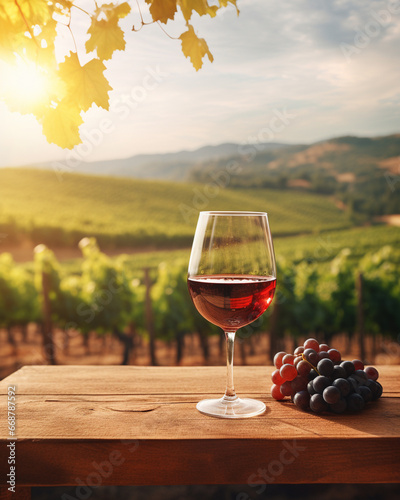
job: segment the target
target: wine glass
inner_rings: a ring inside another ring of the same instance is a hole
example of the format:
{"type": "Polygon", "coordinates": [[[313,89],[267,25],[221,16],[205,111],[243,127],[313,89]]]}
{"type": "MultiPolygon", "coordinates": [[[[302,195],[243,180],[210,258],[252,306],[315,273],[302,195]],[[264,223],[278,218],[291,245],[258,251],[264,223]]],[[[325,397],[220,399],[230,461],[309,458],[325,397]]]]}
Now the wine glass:
{"type": "Polygon", "coordinates": [[[265,404],[254,399],[240,398],[235,393],[233,381],[233,359],[235,334],[238,329],[253,322],[266,311],[273,299],[276,285],[276,271],[273,245],[266,212],[259,212],[212,211],[200,213],[191,252],[188,273],[188,288],[194,304],[200,314],[210,322],[222,328],[225,334],[227,350],[227,379],[226,392],[222,398],[201,400],[196,407],[201,413],[220,418],[243,418],[258,415],[265,411],[265,404]]]}

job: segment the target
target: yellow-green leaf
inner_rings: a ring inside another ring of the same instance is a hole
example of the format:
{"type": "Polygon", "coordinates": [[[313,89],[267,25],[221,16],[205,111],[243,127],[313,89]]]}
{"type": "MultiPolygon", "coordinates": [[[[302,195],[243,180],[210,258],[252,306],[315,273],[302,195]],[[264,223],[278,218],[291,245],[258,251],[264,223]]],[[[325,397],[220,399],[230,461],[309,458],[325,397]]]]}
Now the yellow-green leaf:
{"type": "Polygon", "coordinates": [[[45,24],[50,19],[51,19],[54,8],[52,4],[44,0],[18,0],[18,2],[14,0],[1,0],[1,10],[7,14],[12,23],[18,23],[22,21],[26,29],[28,24],[30,30],[33,26],[45,24]]]}
{"type": "Polygon", "coordinates": [[[57,1],[54,6],[55,10],[58,14],[65,15],[69,13],[71,8],[73,5],[73,1],[69,0],[57,0],[57,1]]]}
{"type": "Polygon", "coordinates": [[[229,3],[233,4],[235,6],[237,13],[238,16],[239,14],[239,10],[237,6],[237,0],[219,0],[220,7],[226,7],[228,4],[229,3]]]}
{"type": "Polygon", "coordinates": [[[202,60],[205,55],[207,55],[210,61],[213,62],[213,57],[204,38],[198,38],[194,31],[194,28],[190,25],[188,25],[188,31],[184,32],[180,37],[182,44],[182,50],[185,57],[189,57],[194,67],[197,72],[202,66],[203,62],[202,60]]]}
{"type": "Polygon", "coordinates": [[[215,17],[217,12],[218,8],[217,6],[210,6],[207,0],[177,0],[180,6],[184,17],[187,22],[190,19],[194,10],[201,16],[208,14],[212,17],[215,17]]]}
{"type": "Polygon", "coordinates": [[[15,34],[13,25],[7,17],[1,15],[1,10],[0,13],[0,57],[8,62],[13,62],[15,59],[14,50],[15,34]]]}
{"type": "Polygon", "coordinates": [[[54,42],[57,35],[57,21],[51,18],[46,24],[40,26],[41,29],[40,34],[37,35],[36,38],[40,43],[41,45],[42,40],[46,42],[47,47],[53,46],[54,48],[54,42]]]}
{"type": "Polygon", "coordinates": [[[129,4],[130,3],[124,2],[115,7],[115,13],[118,18],[123,18],[127,16],[130,13],[131,9],[131,8],[129,4]]]}
{"type": "Polygon", "coordinates": [[[79,127],[83,122],[82,118],[80,115],[80,109],[74,106],[71,106],[70,102],[65,101],[61,101],[56,108],[48,108],[47,112],[44,115],[42,122],[43,132],[48,142],[53,143],[63,148],[71,149],[76,145],[82,142],[79,135],[79,127]]]}
{"type": "Polygon", "coordinates": [[[107,19],[110,19],[116,17],[117,19],[126,17],[130,13],[131,9],[130,5],[126,2],[117,5],[112,3],[108,4],[104,4],[99,7],[95,10],[95,18],[98,19],[103,13],[107,19]]]}
{"type": "Polygon", "coordinates": [[[60,76],[67,86],[67,96],[80,110],[87,111],[93,103],[107,110],[109,109],[109,99],[108,92],[112,89],[103,73],[106,68],[103,62],[98,59],[93,59],[83,66],[80,65],[78,57],[76,53],[72,53],[70,56],[66,57],[64,62],[60,64],[59,71],[60,76]]]}
{"type": "Polygon", "coordinates": [[[115,50],[125,50],[125,45],[124,34],[122,30],[118,25],[118,21],[117,17],[114,17],[109,20],[102,20],[98,21],[94,19],[88,31],[91,36],[85,45],[87,52],[97,50],[97,56],[102,60],[107,60],[111,58],[115,50]]]}
{"type": "Polygon", "coordinates": [[[166,24],[169,19],[173,20],[176,12],[177,12],[177,0],[146,0],[146,3],[150,4],[150,12],[154,21],[159,21],[166,24]]]}

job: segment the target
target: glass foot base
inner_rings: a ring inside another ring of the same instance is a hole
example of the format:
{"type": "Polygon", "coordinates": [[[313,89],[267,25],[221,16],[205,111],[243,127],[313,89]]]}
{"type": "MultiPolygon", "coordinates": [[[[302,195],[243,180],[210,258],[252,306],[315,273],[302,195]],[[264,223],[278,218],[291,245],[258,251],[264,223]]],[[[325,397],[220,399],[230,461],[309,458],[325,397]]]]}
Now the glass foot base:
{"type": "Polygon", "coordinates": [[[206,415],[219,418],[229,418],[233,419],[242,418],[247,418],[259,415],[265,412],[266,408],[265,404],[257,400],[246,398],[238,398],[233,401],[227,401],[223,398],[218,399],[206,399],[199,402],[196,406],[197,410],[206,415]]]}

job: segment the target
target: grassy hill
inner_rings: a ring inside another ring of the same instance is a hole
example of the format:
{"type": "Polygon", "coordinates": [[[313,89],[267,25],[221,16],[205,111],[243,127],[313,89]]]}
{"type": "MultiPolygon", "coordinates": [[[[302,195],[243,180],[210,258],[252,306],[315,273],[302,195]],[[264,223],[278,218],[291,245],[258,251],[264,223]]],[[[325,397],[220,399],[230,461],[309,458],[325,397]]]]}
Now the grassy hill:
{"type": "MultiPolygon", "coordinates": [[[[356,220],[367,220],[379,215],[400,213],[399,185],[397,181],[400,171],[400,134],[394,135],[374,138],[342,137],[305,146],[289,146],[280,149],[259,151],[254,157],[236,154],[230,161],[237,161],[242,167],[241,172],[232,178],[231,187],[293,189],[334,195],[347,205],[356,220]]],[[[198,182],[208,182],[216,172],[226,169],[227,158],[201,164],[191,170],[190,180],[198,182]]],[[[244,149],[248,154],[256,152],[251,146],[244,149]]]]}
{"type": "Polygon", "coordinates": [[[54,172],[29,169],[0,169],[0,233],[5,234],[7,243],[18,243],[27,238],[34,243],[45,243],[51,246],[75,246],[82,237],[90,235],[97,237],[102,248],[129,246],[156,246],[160,248],[187,246],[191,244],[199,210],[248,210],[267,211],[270,215],[271,228],[275,237],[292,234],[311,233],[351,227],[348,217],[327,197],[311,193],[262,189],[220,189],[217,195],[216,188],[207,191],[207,186],[199,184],[187,184],[159,181],[121,179],[73,174],[64,174],[61,181],[54,172]]]}

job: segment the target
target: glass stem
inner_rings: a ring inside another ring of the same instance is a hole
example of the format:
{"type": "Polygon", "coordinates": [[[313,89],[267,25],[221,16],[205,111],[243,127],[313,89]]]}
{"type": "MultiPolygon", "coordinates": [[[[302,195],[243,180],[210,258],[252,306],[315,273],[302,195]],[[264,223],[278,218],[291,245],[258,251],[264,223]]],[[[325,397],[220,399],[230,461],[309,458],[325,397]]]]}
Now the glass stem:
{"type": "Polygon", "coordinates": [[[226,391],[223,399],[228,402],[234,401],[238,398],[235,392],[233,378],[233,367],[234,347],[234,343],[236,331],[225,331],[226,342],[227,362],[227,380],[226,391]]]}

